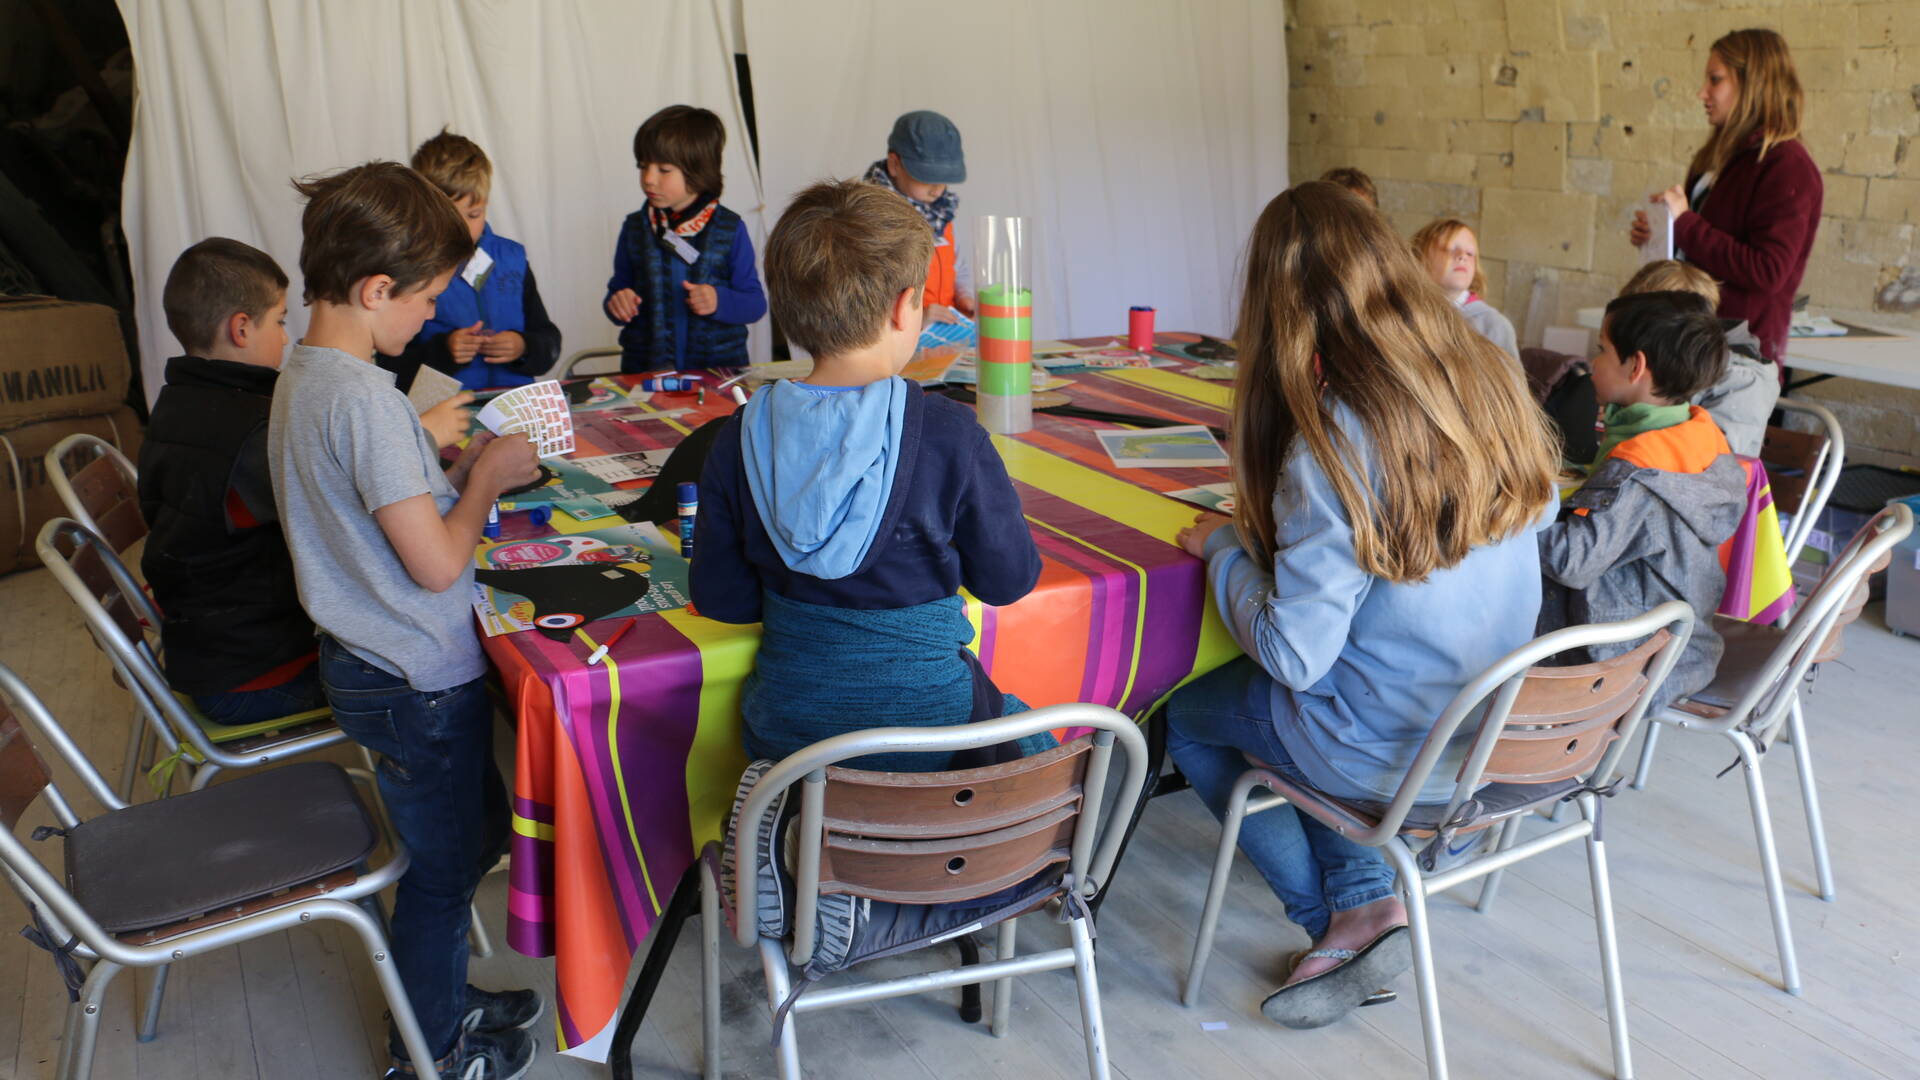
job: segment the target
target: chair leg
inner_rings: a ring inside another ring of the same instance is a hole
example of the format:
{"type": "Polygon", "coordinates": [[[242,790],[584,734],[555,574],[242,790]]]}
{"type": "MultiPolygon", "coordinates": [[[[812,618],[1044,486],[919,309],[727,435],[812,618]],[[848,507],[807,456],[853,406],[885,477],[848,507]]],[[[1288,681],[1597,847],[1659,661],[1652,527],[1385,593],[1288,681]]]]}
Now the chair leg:
{"type": "Polygon", "coordinates": [[[720,955],[721,921],[719,892],[711,875],[703,866],[700,870],[701,965],[702,977],[702,1080],[720,1080],[722,1073],[720,986],[720,955]]]}
{"type": "Polygon", "coordinates": [[[108,986],[123,967],[110,961],[101,960],[96,962],[83,985],[79,1000],[72,1005],[67,1039],[70,1045],[63,1047],[62,1057],[66,1064],[65,1080],[90,1080],[101,1014],[108,986]]]}
{"type": "Polygon", "coordinates": [[[133,717],[121,773],[115,791],[122,799],[129,802],[133,801],[134,787],[141,772],[150,730],[147,721],[137,710],[133,717]]]}
{"type": "Polygon", "coordinates": [[[434,1061],[434,1051],[426,1042],[387,942],[376,921],[358,906],[342,904],[338,907],[329,906],[323,910],[316,907],[313,914],[346,923],[360,938],[388,1007],[390,1017],[411,1060],[416,1063],[434,1061]]]}
{"type": "Polygon", "coordinates": [[[137,1042],[145,1043],[153,1041],[157,1034],[157,1028],[171,965],[163,965],[154,969],[140,1027],[136,1033],[137,1042]]]}
{"type": "Polygon", "coordinates": [[[1239,779],[1229,799],[1209,886],[1182,996],[1183,1005],[1190,1007],[1196,1003],[1209,958],[1230,874],[1238,837],[1251,791],[1258,783],[1255,772],[1248,772],[1239,779]]]}
{"type": "Polygon", "coordinates": [[[485,927],[476,903],[470,906],[469,946],[471,955],[476,958],[485,959],[492,957],[493,949],[489,935],[485,927]]]}
{"type": "Polygon", "coordinates": [[[193,768],[193,774],[189,789],[191,791],[197,791],[205,789],[218,773],[222,771],[222,766],[214,762],[209,761],[201,763],[193,768]]]}
{"type": "MultiPolygon", "coordinates": [[[[1477,912],[1484,914],[1491,910],[1505,872],[1504,868],[1492,872],[1485,877],[1475,907],[1477,912]]],[[[1520,826],[1523,815],[1514,815],[1501,825],[1501,833],[1495,845],[1495,853],[1507,851],[1517,840],[1520,826]]],[[[1563,804],[1556,804],[1556,810],[1563,804]]]]}
{"type": "Polygon", "coordinates": [[[1758,753],[1749,737],[1737,729],[1726,734],[1739,753],[1747,784],[1750,806],[1772,920],[1782,968],[1782,987],[1790,994],[1799,995],[1801,986],[1775,844],[1758,753]]]}
{"type": "Polygon", "coordinates": [[[1836,896],[1829,854],[1801,702],[1796,694],[1790,705],[1788,725],[1809,832],[1819,892],[1822,899],[1831,902],[1836,896]]]}
{"type": "Polygon", "coordinates": [[[1413,854],[1399,839],[1390,839],[1382,848],[1397,872],[1397,883],[1408,911],[1416,988],[1419,1004],[1430,1080],[1447,1080],[1448,1074],[1431,944],[1431,937],[1424,885],[1413,854]]]}
{"type": "Polygon", "coordinates": [[[1632,1080],[1632,1068],[1627,1015],[1605,844],[1599,829],[1599,811],[1596,796],[1584,793],[1579,799],[1580,811],[1596,828],[1586,841],[1596,923],[1617,1080],[1632,1080]]]}
{"type": "MultiPolygon", "coordinates": [[[[781,942],[762,937],[759,944],[770,1008],[776,1012],[791,990],[787,958],[781,942]]],[[[798,1057],[796,1029],[797,1017],[790,1012],[782,1028],[776,1052],[781,1080],[804,1080],[798,1057]]]]}
{"type": "MultiPolygon", "coordinates": [[[[1010,1027],[1010,1012],[1015,979],[1009,976],[996,981],[993,993],[993,1011],[991,1023],[991,1033],[996,1037],[1005,1037],[1010,1027]]],[[[998,926],[995,959],[1002,962],[1015,956],[1017,919],[1008,919],[998,926]]]]}
{"type": "Polygon", "coordinates": [[[1645,733],[1636,769],[1630,786],[1638,791],[1644,789],[1649,778],[1655,750],[1662,725],[1654,721],[1653,717],[1649,716],[1645,725],[1645,733]]]}
{"type": "Polygon", "coordinates": [[[1069,923],[1075,957],[1075,972],[1091,1080],[1109,1080],[1110,1074],[1101,1003],[1096,972],[1094,950],[1087,918],[1074,918],[1069,923]]]}

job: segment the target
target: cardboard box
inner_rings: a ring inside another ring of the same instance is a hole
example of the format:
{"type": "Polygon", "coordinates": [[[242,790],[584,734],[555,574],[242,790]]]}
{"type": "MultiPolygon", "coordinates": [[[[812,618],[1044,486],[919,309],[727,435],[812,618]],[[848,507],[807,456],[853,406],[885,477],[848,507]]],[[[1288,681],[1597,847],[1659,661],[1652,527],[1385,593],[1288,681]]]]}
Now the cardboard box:
{"type": "Polygon", "coordinates": [[[29,298],[0,298],[0,431],[59,417],[105,414],[124,404],[132,372],[115,310],[109,307],[33,296],[29,298]]]}
{"type": "Polygon", "coordinates": [[[44,522],[65,512],[48,478],[45,457],[48,450],[71,433],[93,434],[116,445],[129,459],[137,462],[142,433],[135,413],[122,405],[109,413],[48,421],[0,432],[0,574],[40,565],[33,547],[44,522]]]}

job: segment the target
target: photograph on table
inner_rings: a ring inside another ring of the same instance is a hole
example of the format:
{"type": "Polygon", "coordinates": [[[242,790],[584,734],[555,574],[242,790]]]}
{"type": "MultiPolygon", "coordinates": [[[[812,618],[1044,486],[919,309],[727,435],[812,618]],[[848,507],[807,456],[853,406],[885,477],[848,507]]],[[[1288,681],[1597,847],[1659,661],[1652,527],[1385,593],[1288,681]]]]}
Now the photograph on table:
{"type": "Polygon", "coordinates": [[[1125,468],[1187,468],[1227,466],[1229,462],[1227,455],[1204,425],[1185,425],[1151,430],[1101,430],[1094,433],[1116,467],[1125,468]]]}
{"type": "Polygon", "coordinates": [[[1166,492],[1169,498],[1189,503],[1207,510],[1231,516],[1236,508],[1234,487],[1231,481],[1166,492]]]}
{"type": "Polygon", "coordinates": [[[484,544],[476,550],[473,607],[488,637],[537,629],[553,640],[564,641],[577,629],[598,619],[682,608],[688,603],[688,566],[673,543],[652,523],[639,523],[578,534],[484,544]]]}
{"type": "Polygon", "coordinates": [[[1199,339],[1194,342],[1156,342],[1154,351],[1179,359],[1202,364],[1232,366],[1237,359],[1237,348],[1231,340],[1202,335],[1192,335],[1199,339]]]}

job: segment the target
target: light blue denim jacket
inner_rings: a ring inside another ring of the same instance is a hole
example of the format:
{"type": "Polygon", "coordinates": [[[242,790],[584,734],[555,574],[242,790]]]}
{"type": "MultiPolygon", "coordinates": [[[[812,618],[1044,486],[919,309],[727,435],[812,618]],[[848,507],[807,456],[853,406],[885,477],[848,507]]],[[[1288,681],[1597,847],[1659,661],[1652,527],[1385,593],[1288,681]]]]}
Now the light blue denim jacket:
{"type": "MultiPolygon", "coordinates": [[[[1498,543],[1479,547],[1453,568],[1437,570],[1423,583],[1397,584],[1375,577],[1357,565],[1352,527],[1336,492],[1309,450],[1297,442],[1278,482],[1274,503],[1277,551],[1269,569],[1250,557],[1232,528],[1217,530],[1207,543],[1209,574],[1220,613],[1237,642],[1273,678],[1271,711],[1279,739],[1309,780],[1335,798],[1391,800],[1423,740],[1460,688],[1493,662],[1531,639],[1542,595],[1536,531],[1552,521],[1558,503],[1550,503],[1530,527],[1498,543]]],[[[1423,788],[1421,802],[1445,802],[1473,730],[1466,728],[1423,788]]],[[[1341,405],[1333,420],[1372,471],[1372,445],[1355,414],[1341,405]]]]}

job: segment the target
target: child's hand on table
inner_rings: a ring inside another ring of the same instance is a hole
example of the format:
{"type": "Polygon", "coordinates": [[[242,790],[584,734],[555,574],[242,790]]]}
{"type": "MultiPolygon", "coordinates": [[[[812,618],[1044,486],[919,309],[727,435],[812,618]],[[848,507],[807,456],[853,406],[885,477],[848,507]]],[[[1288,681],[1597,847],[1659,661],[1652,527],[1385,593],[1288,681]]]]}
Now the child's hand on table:
{"type": "Polygon", "coordinates": [[[525,352],[525,338],[517,331],[499,331],[490,334],[484,339],[480,347],[480,355],[487,363],[498,364],[509,363],[520,358],[525,352]]]}
{"type": "Polygon", "coordinates": [[[1209,512],[1203,512],[1197,516],[1194,524],[1180,531],[1177,535],[1178,544],[1190,554],[1198,558],[1204,558],[1207,541],[1215,531],[1232,524],[1232,519],[1222,515],[1209,512]]]}
{"type": "Polygon", "coordinates": [[[717,308],[717,293],[713,286],[691,282],[682,282],[686,292],[686,301],[691,312],[696,315],[705,316],[713,314],[717,308]]]}
{"type": "Polygon", "coordinates": [[[469,426],[469,415],[462,408],[472,402],[474,395],[470,392],[462,391],[421,413],[420,419],[423,426],[435,440],[437,447],[443,449],[456,443],[465,435],[469,426]]]}
{"type": "Polygon", "coordinates": [[[477,320],[474,324],[451,331],[447,337],[447,346],[449,354],[453,360],[459,363],[466,363],[481,351],[486,336],[483,326],[483,321],[477,320]]]}
{"type": "Polygon", "coordinates": [[[641,298],[630,288],[622,288],[609,297],[606,303],[606,307],[610,315],[617,321],[623,323],[630,321],[638,312],[641,305],[641,298]]]}

